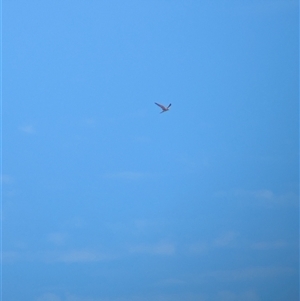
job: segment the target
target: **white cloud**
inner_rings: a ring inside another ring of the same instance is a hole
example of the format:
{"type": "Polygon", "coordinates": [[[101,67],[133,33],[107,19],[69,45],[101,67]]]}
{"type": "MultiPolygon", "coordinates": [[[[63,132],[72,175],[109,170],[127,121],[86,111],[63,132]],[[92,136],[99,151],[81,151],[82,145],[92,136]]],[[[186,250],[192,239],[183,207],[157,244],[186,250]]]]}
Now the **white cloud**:
{"type": "Polygon", "coordinates": [[[236,232],[230,231],[226,233],[225,233],[221,236],[214,240],[213,245],[217,247],[225,247],[233,244],[236,239],[236,237],[239,235],[236,232]]]}
{"type": "Polygon", "coordinates": [[[254,290],[250,290],[234,292],[229,290],[219,291],[209,294],[199,294],[184,292],[185,293],[176,292],[178,293],[152,294],[134,295],[118,297],[97,297],[81,296],[73,294],[66,294],[62,297],[52,293],[47,293],[38,298],[37,301],[155,301],[183,301],[181,300],[190,301],[251,301],[260,301],[261,299],[258,295],[254,290]]]}
{"type": "Polygon", "coordinates": [[[214,194],[215,197],[220,198],[231,198],[240,200],[244,202],[248,202],[251,201],[251,204],[258,204],[270,206],[280,205],[299,206],[299,197],[297,193],[291,191],[283,193],[276,193],[272,190],[265,188],[267,189],[248,190],[240,189],[229,191],[221,191],[214,194]]]}
{"type": "Polygon", "coordinates": [[[46,257],[47,261],[54,262],[75,263],[83,263],[96,262],[110,260],[117,258],[115,256],[103,253],[97,251],[85,250],[69,250],[71,251],[57,252],[49,252],[46,257]]]}
{"type": "Polygon", "coordinates": [[[62,263],[88,263],[104,261],[110,261],[119,258],[119,256],[112,253],[106,253],[97,251],[89,250],[80,250],[58,251],[44,251],[36,252],[25,250],[21,251],[2,251],[2,257],[3,263],[7,264],[11,263],[20,262],[36,262],[55,263],[53,262],[62,263]]]}
{"type": "Polygon", "coordinates": [[[138,180],[144,178],[149,175],[146,173],[137,172],[131,171],[124,171],[122,172],[109,173],[103,175],[105,176],[103,177],[113,179],[132,180],[138,180]]]}
{"type": "Polygon", "coordinates": [[[84,227],[86,223],[86,222],[82,217],[78,216],[75,216],[65,221],[64,224],[65,227],[71,229],[79,229],[84,227]]]}
{"type": "Polygon", "coordinates": [[[114,231],[115,232],[126,229],[128,231],[137,233],[149,231],[153,231],[154,229],[158,229],[158,230],[163,226],[163,222],[158,220],[144,219],[135,219],[129,222],[119,222],[121,221],[113,222],[108,222],[104,224],[109,228],[109,229],[114,231]]]}
{"type": "Polygon", "coordinates": [[[187,282],[181,279],[175,278],[167,278],[169,279],[165,279],[160,282],[159,285],[166,286],[175,286],[187,284],[185,283],[187,282]]]}
{"type": "Polygon", "coordinates": [[[6,174],[2,174],[1,176],[1,180],[2,184],[4,184],[8,185],[13,183],[14,181],[13,177],[10,177],[12,176],[6,174]]]}
{"type": "Polygon", "coordinates": [[[250,291],[240,292],[226,291],[222,291],[217,294],[218,299],[216,300],[225,301],[259,301],[260,299],[256,292],[251,290],[250,291]]]}
{"type": "MultiPolygon", "coordinates": [[[[7,198],[11,198],[16,196],[17,193],[13,184],[14,184],[15,181],[13,177],[9,175],[5,174],[3,174],[1,175],[2,193],[4,197],[5,195],[6,199],[7,200],[8,200],[7,198]]],[[[6,203],[7,205],[7,202],[6,203]]]]}
{"type": "Polygon", "coordinates": [[[187,245],[185,249],[187,254],[196,255],[196,256],[201,255],[206,255],[210,251],[215,249],[232,248],[237,248],[245,250],[260,251],[270,251],[289,248],[298,249],[299,247],[298,241],[288,241],[280,239],[272,241],[255,241],[255,242],[243,239],[240,238],[240,234],[236,232],[232,231],[228,231],[215,239],[208,241],[197,242],[187,245]]]}
{"type": "Polygon", "coordinates": [[[2,259],[3,263],[10,263],[15,262],[20,259],[21,255],[20,256],[20,252],[14,251],[3,251],[2,254],[2,259]]]}
{"type": "Polygon", "coordinates": [[[18,128],[24,133],[27,134],[31,135],[29,134],[34,134],[36,131],[33,125],[25,125],[18,128]]]}
{"type": "Polygon", "coordinates": [[[298,9],[297,7],[298,1],[294,0],[268,0],[270,1],[266,1],[244,2],[240,2],[235,8],[233,12],[238,15],[248,15],[252,16],[263,15],[278,14],[282,14],[286,12],[292,12],[298,9]]]}
{"type": "Polygon", "coordinates": [[[175,245],[171,243],[160,242],[162,243],[150,244],[140,244],[132,246],[129,249],[130,253],[148,254],[155,255],[173,255],[175,252],[175,245]]]}
{"type": "Polygon", "coordinates": [[[133,231],[136,233],[143,233],[151,231],[151,232],[155,231],[159,231],[159,233],[164,226],[165,222],[163,221],[158,220],[142,219],[137,219],[133,221],[133,231]]]}
{"type": "Polygon", "coordinates": [[[57,245],[63,245],[66,241],[67,235],[66,233],[54,232],[56,233],[51,233],[48,235],[48,239],[47,240],[51,243],[57,245]]]}
{"type": "Polygon", "coordinates": [[[68,294],[65,299],[67,301],[106,301],[106,300],[108,301],[109,299],[96,298],[95,300],[95,298],[85,297],[77,296],[72,294],[68,294]]]}
{"type": "Polygon", "coordinates": [[[137,136],[133,139],[136,141],[143,144],[148,144],[152,142],[152,139],[150,137],[146,136],[137,136]]]}
{"type": "Polygon", "coordinates": [[[188,245],[187,249],[188,253],[197,255],[206,253],[210,250],[218,248],[222,248],[235,247],[238,245],[237,237],[240,235],[236,232],[232,231],[227,231],[229,232],[226,232],[220,236],[210,241],[203,242],[199,242],[188,245]]]}
{"type": "Polygon", "coordinates": [[[84,120],[84,124],[88,126],[94,126],[96,124],[96,120],[93,118],[88,118],[84,120]]]}
{"type": "Polygon", "coordinates": [[[62,301],[62,300],[58,295],[51,293],[46,293],[41,296],[37,298],[37,301],[62,301]]]}
{"type": "Polygon", "coordinates": [[[278,241],[274,241],[270,242],[271,241],[263,242],[258,242],[251,244],[251,248],[257,250],[267,250],[282,249],[287,247],[288,245],[288,243],[282,240],[276,240],[278,241]]]}
{"type": "Polygon", "coordinates": [[[247,281],[255,279],[279,277],[288,275],[292,275],[298,272],[294,269],[289,267],[250,267],[250,268],[231,270],[222,270],[209,272],[203,275],[203,277],[210,277],[215,278],[222,281],[242,281],[247,280],[247,281]]]}
{"type": "Polygon", "coordinates": [[[275,197],[274,193],[270,190],[266,189],[261,190],[253,191],[253,196],[256,196],[254,197],[259,198],[269,200],[273,199],[275,197]]]}
{"type": "Polygon", "coordinates": [[[268,189],[260,189],[262,190],[250,191],[246,192],[248,191],[241,192],[241,195],[249,196],[254,198],[262,202],[267,205],[294,205],[298,206],[298,197],[295,193],[291,192],[284,193],[280,194],[276,194],[276,193],[268,189]]]}
{"type": "Polygon", "coordinates": [[[68,301],[155,301],[183,301],[181,300],[190,301],[206,301],[207,299],[203,297],[204,296],[198,294],[182,293],[176,293],[174,294],[159,294],[141,295],[133,295],[121,297],[93,298],[85,297],[81,297],[73,295],[71,295],[67,296],[65,300],[68,301]]]}
{"type": "Polygon", "coordinates": [[[210,247],[211,246],[207,243],[203,242],[200,242],[196,243],[189,245],[188,250],[190,253],[195,254],[202,254],[208,251],[210,247]]]}

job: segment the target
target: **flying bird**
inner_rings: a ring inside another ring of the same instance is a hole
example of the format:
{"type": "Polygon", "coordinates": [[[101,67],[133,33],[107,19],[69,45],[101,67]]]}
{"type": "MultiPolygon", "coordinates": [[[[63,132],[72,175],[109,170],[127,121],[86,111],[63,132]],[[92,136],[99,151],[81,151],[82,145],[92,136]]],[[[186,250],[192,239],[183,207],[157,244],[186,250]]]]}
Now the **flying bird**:
{"type": "Polygon", "coordinates": [[[166,107],[162,105],[155,102],[155,104],[161,108],[163,110],[159,113],[163,113],[167,111],[168,111],[171,106],[171,103],[166,107]]]}

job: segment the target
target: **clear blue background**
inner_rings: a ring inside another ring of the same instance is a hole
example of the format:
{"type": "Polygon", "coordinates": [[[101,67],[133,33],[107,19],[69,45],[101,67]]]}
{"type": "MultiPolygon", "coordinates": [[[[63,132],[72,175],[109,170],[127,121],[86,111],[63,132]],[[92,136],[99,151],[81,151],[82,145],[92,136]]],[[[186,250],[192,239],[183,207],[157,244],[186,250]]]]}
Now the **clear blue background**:
{"type": "Polygon", "coordinates": [[[298,225],[298,4],[297,0],[201,1],[191,0],[113,1],[96,0],[2,1],[3,28],[3,133],[2,204],[3,250],[2,301],[229,301],[297,301],[299,292],[298,225]],[[154,102],[172,104],[170,112],[162,114],[154,102]]]}

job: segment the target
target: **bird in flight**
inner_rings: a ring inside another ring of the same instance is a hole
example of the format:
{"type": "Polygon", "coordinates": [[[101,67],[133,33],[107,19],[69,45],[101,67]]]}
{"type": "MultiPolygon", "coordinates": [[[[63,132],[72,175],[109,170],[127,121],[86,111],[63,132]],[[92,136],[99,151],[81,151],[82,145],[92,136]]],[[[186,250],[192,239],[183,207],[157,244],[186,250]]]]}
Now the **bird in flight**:
{"type": "Polygon", "coordinates": [[[171,106],[171,103],[166,107],[162,105],[155,102],[155,104],[161,108],[163,110],[159,113],[163,113],[167,111],[168,111],[171,106]]]}

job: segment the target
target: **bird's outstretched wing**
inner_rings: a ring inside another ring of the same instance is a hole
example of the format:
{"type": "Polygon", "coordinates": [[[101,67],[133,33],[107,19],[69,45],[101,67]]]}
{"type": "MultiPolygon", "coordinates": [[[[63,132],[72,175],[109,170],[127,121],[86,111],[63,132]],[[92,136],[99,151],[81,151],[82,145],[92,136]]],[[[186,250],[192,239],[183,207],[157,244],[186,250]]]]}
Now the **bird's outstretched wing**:
{"type": "Polygon", "coordinates": [[[171,103],[170,103],[167,108],[167,109],[171,107],[171,103]]]}
{"type": "Polygon", "coordinates": [[[159,106],[162,110],[166,110],[166,107],[162,105],[155,102],[156,105],[159,106]]]}

